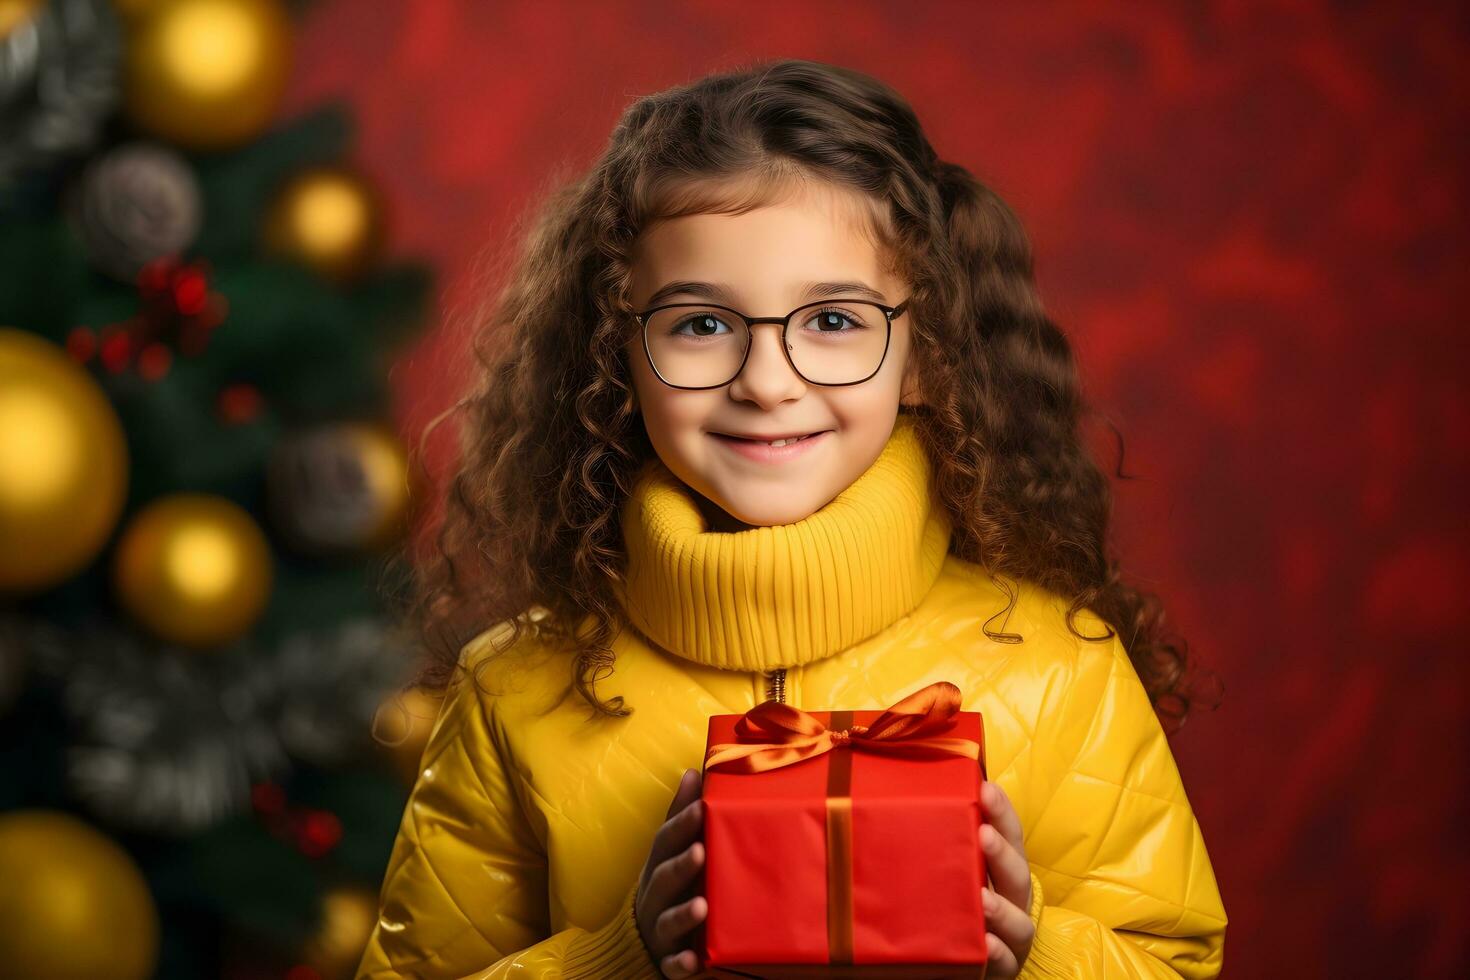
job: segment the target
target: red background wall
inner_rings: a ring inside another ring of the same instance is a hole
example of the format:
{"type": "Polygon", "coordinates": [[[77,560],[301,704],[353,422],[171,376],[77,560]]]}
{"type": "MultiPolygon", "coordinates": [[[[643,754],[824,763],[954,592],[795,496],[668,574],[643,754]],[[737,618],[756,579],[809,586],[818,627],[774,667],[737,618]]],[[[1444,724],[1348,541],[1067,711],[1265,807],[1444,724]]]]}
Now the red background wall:
{"type": "Polygon", "coordinates": [[[471,272],[480,249],[497,243],[554,165],[591,161],[632,97],[755,57],[798,56],[847,64],[884,77],[912,100],[942,156],[965,163],[1015,206],[1034,238],[1042,296],[1077,346],[1088,392],[1124,432],[1130,481],[1118,485],[1118,543],[1132,576],[1158,591],[1195,652],[1224,678],[1223,707],[1194,717],[1172,741],[1230,913],[1226,976],[1469,975],[1466,639],[1467,542],[1461,510],[1470,426],[1465,366],[1467,24],[1449,5],[1285,3],[979,5],[967,3],[493,3],[480,0],[321,0],[304,22],[289,112],[345,95],[359,111],[361,162],[384,185],[393,209],[395,250],[432,257],[442,272],[442,325],[396,369],[401,418],[411,436],[450,401],[440,374],[466,368],[459,314],[475,295],[471,272]]]}

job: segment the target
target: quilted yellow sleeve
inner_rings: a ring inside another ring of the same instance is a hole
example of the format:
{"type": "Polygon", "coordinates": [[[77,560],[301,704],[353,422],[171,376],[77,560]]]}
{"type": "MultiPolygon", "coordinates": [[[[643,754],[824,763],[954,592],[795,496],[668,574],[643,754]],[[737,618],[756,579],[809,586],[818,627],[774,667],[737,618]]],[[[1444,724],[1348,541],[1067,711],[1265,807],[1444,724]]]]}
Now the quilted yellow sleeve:
{"type": "Polygon", "coordinates": [[[381,891],[379,915],[358,968],[356,979],[481,980],[552,978],[657,978],[661,975],[643,943],[632,913],[636,882],[627,891],[617,911],[606,922],[549,932],[545,853],[521,811],[493,726],[493,708],[488,712],[473,678],[462,671],[447,691],[394,842],[381,891]]]}
{"type": "Polygon", "coordinates": [[[1060,760],[1050,799],[1029,827],[1024,842],[1032,872],[1031,917],[1037,932],[1018,980],[1142,977],[1199,980],[1217,977],[1222,967],[1226,915],[1200,830],[1161,725],[1121,641],[1115,636],[1108,645],[1079,641],[1078,667],[1070,684],[1038,722],[1037,741],[1060,760]]]}

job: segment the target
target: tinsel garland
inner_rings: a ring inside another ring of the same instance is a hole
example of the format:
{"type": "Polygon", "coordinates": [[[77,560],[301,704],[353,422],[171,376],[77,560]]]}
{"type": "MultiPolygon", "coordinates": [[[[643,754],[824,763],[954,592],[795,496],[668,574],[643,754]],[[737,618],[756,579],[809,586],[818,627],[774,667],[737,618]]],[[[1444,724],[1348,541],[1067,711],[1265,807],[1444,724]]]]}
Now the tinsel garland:
{"type": "Polygon", "coordinates": [[[72,729],[66,776],[70,791],[100,817],[118,826],[160,834],[190,834],[249,806],[252,784],[284,776],[294,760],[329,766],[372,751],[371,720],[382,701],[406,682],[411,663],[402,628],[384,620],[360,617],[320,630],[294,634],[272,649],[243,641],[207,654],[158,643],[128,628],[95,624],[66,630],[48,621],[28,621],[21,628],[22,641],[39,677],[57,687],[72,729]]]}

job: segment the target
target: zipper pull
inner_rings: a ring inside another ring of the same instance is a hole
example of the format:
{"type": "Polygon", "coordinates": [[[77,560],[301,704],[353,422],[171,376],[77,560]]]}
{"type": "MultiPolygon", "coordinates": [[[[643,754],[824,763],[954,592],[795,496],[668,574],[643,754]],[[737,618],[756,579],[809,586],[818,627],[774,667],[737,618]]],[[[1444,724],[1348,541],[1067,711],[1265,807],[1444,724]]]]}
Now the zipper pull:
{"type": "Polygon", "coordinates": [[[785,703],[785,682],[786,668],[778,668],[766,672],[767,682],[767,699],[785,703]]]}

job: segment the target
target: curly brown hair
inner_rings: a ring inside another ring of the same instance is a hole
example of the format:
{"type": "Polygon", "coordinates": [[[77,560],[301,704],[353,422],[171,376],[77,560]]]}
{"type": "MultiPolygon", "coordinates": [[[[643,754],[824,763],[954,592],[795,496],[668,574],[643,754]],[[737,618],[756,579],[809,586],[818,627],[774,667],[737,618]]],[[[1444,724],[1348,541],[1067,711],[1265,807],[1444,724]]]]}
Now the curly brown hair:
{"type": "MultiPolygon", "coordinates": [[[[914,351],[925,405],[912,408],[934,469],[936,493],[954,519],[950,552],[986,568],[997,582],[1026,579],[1069,599],[1068,628],[1079,610],[1090,609],[1119,634],[1163,722],[1177,729],[1196,698],[1185,680],[1186,644],[1166,636],[1158,599],[1122,582],[1107,539],[1111,507],[1110,483],[1084,447],[1078,423],[1093,412],[1082,397],[1071,345],[1038,300],[1027,237],[1013,210],[963,166],[939,159],[907,102],[892,88],[863,72],[807,60],[781,60],[717,74],[638,99],[624,112],[600,158],[580,178],[561,180],[514,240],[518,246],[509,274],[476,318],[473,350],[483,369],[475,389],[434,422],[463,412],[458,461],[434,545],[416,567],[409,616],[428,653],[416,682],[436,690],[449,682],[464,644],[491,624],[501,627],[496,647],[507,650],[529,628],[570,652],[571,685],[599,713],[620,716],[632,712],[620,696],[603,703],[594,687],[613,667],[612,643],[624,616],[609,583],[626,567],[618,515],[640,466],[655,453],[637,413],[625,350],[637,327],[628,298],[631,246],[650,222],[693,213],[740,213],[777,199],[796,181],[827,181],[862,193],[877,240],[912,288],[914,351]]],[[[1012,643],[1022,637],[990,631],[986,635],[1012,643]]]]}

